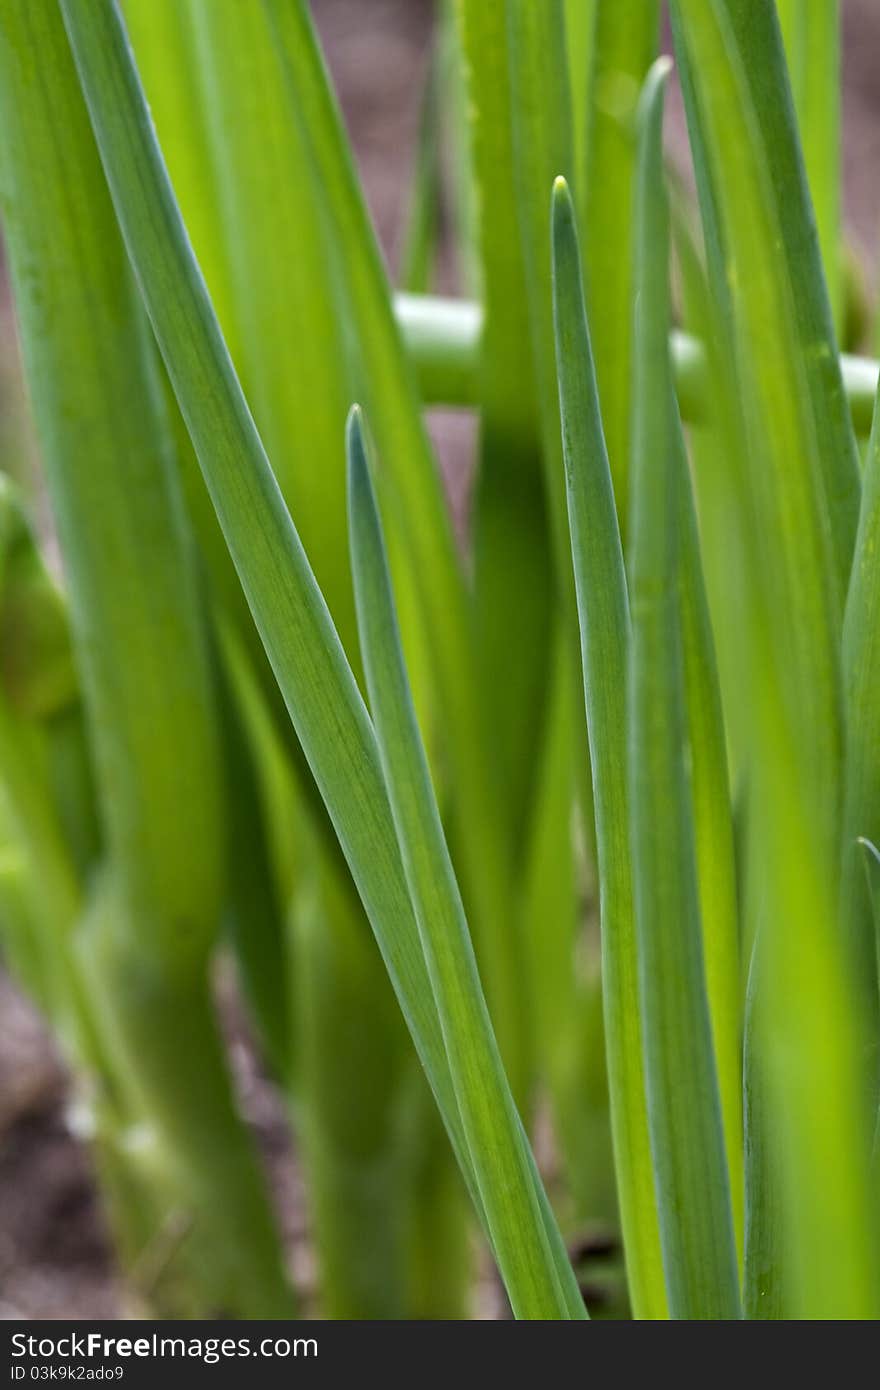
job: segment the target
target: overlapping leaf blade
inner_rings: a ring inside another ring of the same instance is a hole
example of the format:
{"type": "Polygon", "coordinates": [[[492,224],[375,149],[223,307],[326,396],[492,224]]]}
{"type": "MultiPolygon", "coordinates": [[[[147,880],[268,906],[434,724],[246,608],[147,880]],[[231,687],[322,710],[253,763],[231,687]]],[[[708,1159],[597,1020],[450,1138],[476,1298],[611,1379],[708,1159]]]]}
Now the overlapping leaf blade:
{"type": "Polygon", "coordinates": [[[532,1163],[503,1068],[483,995],[463,908],[442,827],[408,685],[378,514],[369,474],[359,413],[354,412],[348,427],[349,509],[352,561],[362,651],[371,706],[397,836],[445,1044],[453,1084],[490,1238],[516,1316],[530,1318],[567,1317],[568,1303],[558,1280],[532,1176],[532,1163]]]}
{"type": "Polygon", "coordinates": [[[748,1213],[746,1247],[746,1307],[751,1316],[780,1299],[763,1281],[783,1281],[787,1310],[828,1315],[831,1308],[865,1311],[873,1305],[872,1261],[865,1228],[865,1121],[856,1091],[863,1022],[848,995],[848,969],[833,927],[841,787],[842,720],[840,671],[841,577],[847,572],[848,450],[834,447],[836,401],[822,375],[839,371],[827,334],[814,313],[826,300],[809,215],[804,221],[799,154],[770,75],[780,46],[773,6],[675,0],[674,14],[712,278],[747,434],[737,479],[741,529],[748,546],[749,727],[747,866],[750,902],[762,904],[758,928],[762,959],[750,1012],[749,1064],[759,1068],[750,1098],[768,1107],[761,1131],[772,1149],[761,1161],[758,1181],[778,1205],[773,1212],[748,1213]],[[756,42],[765,37],[757,74],[756,42]],[[789,207],[781,207],[778,190],[786,190],[789,207]]]}
{"type": "MultiPolygon", "coordinates": [[[[245,593],[314,776],[324,798],[471,1192],[479,1203],[471,1161],[452,1087],[442,1036],[404,878],[373,729],[241,391],[183,227],[155,139],[117,7],[111,0],[64,0],[64,14],[121,227],[150,317],[245,593]]],[[[569,1290],[567,1305],[574,1311],[570,1269],[553,1217],[535,1176],[537,1193],[560,1286],[569,1290]]]]}
{"type": "Polygon", "coordinates": [[[625,697],[630,637],[628,596],[614,495],[604,442],[583,299],[573,205],[566,187],[558,183],[554,192],[553,239],[557,361],[573,561],[581,629],[584,683],[593,775],[601,911],[603,994],[611,1108],[620,1207],[631,1297],[636,1317],[664,1317],[666,1306],[646,1113],[629,834],[625,697]]]}
{"type": "Polygon", "coordinates": [[[663,60],[651,71],[642,96],[636,202],[637,312],[635,347],[631,546],[630,562],[632,637],[628,682],[630,823],[648,1114],[665,1276],[672,1317],[729,1318],[739,1316],[738,1278],[724,1138],[705,976],[692,807],[686,768],[685,677],[678,585],[697,577],[679,570],[685,459],[669,361],[669,230],[662,155],[663,96],[668,65],[663,60]]]}

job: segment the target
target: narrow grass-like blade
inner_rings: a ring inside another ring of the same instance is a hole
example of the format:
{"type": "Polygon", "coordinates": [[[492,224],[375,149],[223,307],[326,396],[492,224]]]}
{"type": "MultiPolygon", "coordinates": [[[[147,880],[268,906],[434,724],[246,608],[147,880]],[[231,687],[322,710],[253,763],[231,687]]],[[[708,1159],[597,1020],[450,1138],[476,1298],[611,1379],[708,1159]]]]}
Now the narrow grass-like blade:
{"type": "Polygon", "coordinates": [[[725,729],[710,615],[708,605],[688,462],[679,420],[672,421],[673,482],[679,488],[678,549],[681,643],[683,653],[686,738],[704,968],[725,1140],[731,1204],[738,1251],[742,1249],[743,1207],[741,999],[741,977],[736,870],[725,729]]]}
{"type": "MultiPolygon", "coordinates": [[[[277,139],[262,145],[253,130],[255,116],[266,115],[267,129],[278,131],[279,72],[274,89],[249,97],[252,81],[209,102],[205,89],[213,75],[214,86],[225,87],[216,69],[223,66],[223,37],[231,16],[228,5],[209,6],[203,21],[214,41],[209,47],[196,25],[205,0],[125,0],[126,20],[159,138],[188,233],[235,363],[256,367],[262,350],[258,312],[268,304],[272,339],[283,334],[285,350],[289,348],[288,317],[297,303],[298,276],[292,272],[275,298],[265,288],[266,279],[278,290],[273,271],[279,258],[266,250],[266,199],[252,233],[248,227],[247,245],[256,250],[254,276],[261,293],[251,292],[246,269],[231,253],[222,210],[231,202],[235,205],[236,175],[244,163],[247,196],[267,195],[275,205],[278,181],[287,193],[287,177],[272,180],[265,175],[265,164],[285,160],[277,139]],[[242,127],[227,153],[220,115],[238,102],[242,127]],[[240,155],[255,145],[256,173],[240,155]]],[[[227,622],[231,620],[254,668],[262,694],[298,772],[298,784],[318,823],[331,855],[339,848],[307,769],[231,561],[173,393],[166,379],[165,386],[185,503],[206,573],[212,601],[227,622]]],[[[266,78],[265,29],[254,25],[258,7],[247,7],[247,36],[265,43],[255,62],[266,78]]],[[[299,491],[307,493],[323,470],[313,467],[314,453],[301,452],[299,472],[310,479],[299,491]]],[[[289,390],[288,378],[274,379],[283,422],[289,390]]],[[[337,487],[344,482],[340,432],[335,444],[337,487]]],[[[350,586],[335,586],[335,594],[348,592],[349,637],[355,627],[350,586]]],[[[316,411],[318,437],[326,436],[326,409],[316,411]]],[[[334,379],[340,367],[339,353],[326,356],[334,379]]],[[[308,199],[285,197],[286,215],[308,199]]],[[[259,400],[271,407],[274,396],[263,387],[259,400]]],[[[248,69],[247,51],[237,56],[238,66],[248,69]]],[[[339,421],[344,421],[347,398],[339,406],[339,421]]],[[[235,63],[228,83],[241,76],[235,63]]],[[[277,429],[279,411],[269,411],[277,429]]],[[[338,512],[342,511],[343,494],[337,493],[338,512]]],[[[319,322],[328,307],[320,304],[319,322]]]]}
{"type": "Polygon", "coordinates": [[[826,464],[840,465],[841,454],[820,446],[808,363],[829,362],[827,339],[803,333],[805,305],[824,293],[811,254],[801,259],[795,311],[789,206],[783,219],[776,190],[785,186],[791,204],[797,196],[790,144],[767,142],[767,102],[778,100],[769,84],[756,85],[754,49],[758,34],[779,46],[775,14],[763,1],[750,7],[749,32],[743,7],[720,0],[675,0],[673,12],[702,205],[710,273],[732,361],[748,441],[736,479],[741,532],[747,542],[749,717],[747,876],[749,900],[761,904],[762,962],[750,1007],[748,1066],[760,1069],[748,1097],[768,1109],[759,1133],[771,1150],[762,1157],[752,1195],[779,1205],[758,1229],[748,1211],[745,1258],[746,1307],[760,1316],[767,1269],[774,1284],[767,1303],[799,1316],[834,1316],[833,1309],[868,1316],[875,1299],[865,1158],[867,1117],[858,1088],[864,1030],[835,921],[841,787],[840,575],[847,565],[826,464]],[[754,1230],[780,1234],[775,1251],[749,1238],[754,1230]]]}
{"type": "Polygon", "coordinates": [[[531,339],[541,432],[547,514],[560,594],[570,604],[572,627],[574,623],[570,546],[565,496],[557,381],[554,366],[554,329],[550,255],[551,234],[548,190],[557,176],[571,177],[573,156],[570,89],[568,84],[563,0],[549,0],[538,6],[527,0],[507,0],[508,54],[513,120],[513,167],[517,204],[517,218],[525,265],[531,339]]]}
{"type": "Polygon", "coordinates": [[[706,988],[692,810],[686,767],[686,714],[682,625],[677,586],[695,575],[679,571],[683,452],[669,360],[669,234],[662,145],[663,97],[668,64],[662,59],[649,75],[641,102],[636,201],[637,310],[635,345],[631,552],[630,564],[632,632],[628,689],[630,820],[648,1114],[665,1276],[671,1316],[678,1318],[730,1318],[739,1316],[738,1274],[718,1084],[706,988]]]}
{"type": "MultiPolygon", "coordinates": [[[[113,0],[64,0],[63,10],[122,231],[171,378],[234,562],[312,772],[323,796],[473,1197],[479,1198],[448,1069],[442,1036],[401,864],[373,728],[239,386],[168,181],[118,9],[113,0]]],[[[565,1282],[566,1255],[542,1191],[538,1192],[561,1283],[565,1282]]]]}
{"type": "Polygon", "coordinates": [[[224,237],[219,234],[220,197],[217,166],[212,153],[193,22],[195,0],[124,0],[125,20],[160,141],[187,229],[234,359],[239,357],[229,259],[224,237]]]}
{"type": "MultiPolygon", "coordinates": [[[[740,304],[761,298],[749,292],[759,273],[773,275],[772,291],[778,307],[765,299],[764,318],[787,341],[775,375],[787,378],[785,394],[813,437],[801,440],[790,459],[812,459],[801,471],[813,490],[815,471],[830,522],[832,571],[838,608],[841,613],[850,571],[858,516],[860,484],[858,458],[845,395],[826,285],[774,0],[716,0],[694,5],[691,0],[675,0],[672,9],[704,221],[717,223],[707,242],[716,281],[735,263],[728,294],[740,304]],[[719,109],[726,111],[728,143],[733,129],[737,130],[735,161],[727,149],[724,179],[718,177],[718,150],[713,129],[719,109]],[[736,93],[717,80],[718,62],[732,70],[736,93]]],[[[767,395],[783,385],[769,379],[766,384],[767,395]]],[[[780,428],[790,429],[780,415],[780,428]]]]}
{"type": "MultiPolygon", "coordinates": [[[[262,3],[241,4],[236,0],[182,0],[191,35],[191,67],[179,76],[200,95],[208,152],[218,193],[214,231],[229,282],[229,312],[238,370],[286,504],[292,513],[350,662],[358,669],[357,641],[345,526],[344,422],[355,387],[348,359],[347,315],[341,300],[321,182],[304,131],[290,100],[287,76],[271,19],[262,3]]],[[[319,868],[300,859],[299,875],[320,881],[319,904],[328,911],[323,930],[336,939],[323,945],[319,962],[307,960],[308,934],[295,959],[320,986],[313,1006],[314,1033],[331,1027],[332,1001],[348,989],[349,1030],[375,1042],[375,1052],[362,1045],[360,1077],[337,1050],[326,1053],[327,1065],[305,1069],[301,1079],[290,1071],[290,1012],[284,990],[290,949],[283,932],[287,905],[275,899],[260,856],[260,813],[234,708],[227,721],[236,851],[231,859],[232,920],[238,959],[264,1035],[272,1040],[305,1115],[321,1115],[320,1171],[310,1163],[307,1179],[316,1196],[316,1252],[327,1308],[343,1317],[405,1316],[406,1228],[413,1202],[402,1165],[403,1137],[387,1119],[400,1100],[402,1057],[390,1064],[391,1037],[409,1055],[408,1041],[348,874],[332,836],[325,842],[309,837],[319,868]],[[373,1183],[354,1180],[358,1115],[373,1183]],[[363,1267],[364,1250],[373,1250],[375,1295],[371,1296],[363,1267]],[[358,1103],[368,1083],[374,1116],[358,1103]],[[330,883],[334,858],[342,883],[330,883]]],[[[314,801],[311,778],[299,768],[303,812],[314,801]]],[[[272,705],[297,752],[287,713],[276,699],[272,705]]],[[[427,156],[437,131],[428,127],[421,142],[427,156]]],[[[453,1163],[441,1136],[442,1162],[453,1163]]],[[[183,44],[176,55],[178,65],[188,54],[183,44]]],[[[256,668],[271,679],[264,658],[256,668]]],[[[164,65],[174,67],[175,53],[168,52],[164,65]]]]}
{"type": "Polygon", "coordinates": [[[456,10],[466,78],[474,176],[479,189],[478,224],[483,307],[480,367],[480,453],[474,500],[473,535],[475,608],[484,698],[491,717],[504,793],[502,804],[506,833],[517,855],[523,843],[535,779],[552,638],[553,564],[548,541],[534,362],[531,346],[526,271],[518,224],[513,141],[514,118],[507,52],[507,6],[504,0],[457,0],[456,10]]]}
{"type": "Polygon", "coordinates": [[[863,838],[858,841],[863,854],[865,873],[878,931],[880,934],[880,849],[872,842],[863,838]]]}
{"type": "Polygon", "coordinates": [[[840,0],[776,0],[789,68],[792,92],[797,113],[807,175],[814,209],[835,327],[840,338],[844,308],[843,261],[841,251],[841,199],[842,191],[841,110],[842,90],[840,14],[840,0]]]}
{"type": "MultiPolygon", "coordinates": [[[[564,0],[535,5],[526,0],[508,0],[506,5],[508,65],[512,111],[512,172],[516,203],[514,225],[518,230],[525,272],[530,337],[540,433],[548,572],[555,576],[555,592],[562,611],[563,637],[568,643],[569,678],[574,692],[579,688],[577,611],[567,510],[558,383],[556,374],[549,191],[555,178],[572,174],[574,155],[571,95],[567,64],[564,0]]],[[[572,763],[575,775],[575,801],[581,808],[588,837],[592,833],[593,822],[587,738],[583,721],[575,720],[572,763]]],[[[569,836],[565,818],[554,830],[561,837],[569,836]]]]}
{"type": "MultiPolygon", "coordinates": [[[[205,964],[217,930],[225,887],[222,753],[196,569],[178,488],[154,349],[119,232],[59,8],[52,0],[4,0],[0,25],[3,199],[26,367],[70,594],[72,627],[106,836],[107,863],[90,879],[90,909],[98,877],[114,883],[112,909],[103,915],[100,947],[82,922],[76,933],[78,965],[69,971],[72,990],[88,975],[87,1020],[102,1037],[96,1068],[108,1100],[98,1109],[101,1140],[120,1137],[104,1116],[119,1083],[161,1157],[142,1168],[132,1155],[116,1159],[129,1184],[122,1217],[142,1227],[141,1205],[183,1211],[186,1235],[170,1254],[152,1292],[157,1306],[192,1314],[226,1307],[245,1316],[260,1307],[283,1317],[291,1308],[276,1234],[249,1136],[235,1110],[208,989],[205,964]]],[[[84,1043],[86,1064],[94,1063],[90,1038],[84,1043]]]]}
{"type": "Polygon", "coordinates": [[[593,783],[600,894],[603,995],[614,1152],[630,1294],[636,1318],[663,1318],[667,1312],[646,1112],[629,833],[629,798],[627,782],[626,704],[630,634],[628,596],[615,501],[604,440],[583,297],[574,210],[566,185],[555,185],[553,204],[553,244],[557,361],[572,550],[581,632],[584,683],[593,783]]]}
{"type": "Polygon", "coordinates": [[[557,620],[545,722],[523,876],[523,926],[532,1020],[543,1081],[548,1090],[561,1158],[578,1222],[616,1221],[604,1049],[600,1027],[594,1027],[601,1004],[580,966],[585,950],[574,810],[576,781],[572,750],[576,745],[576,722],[584,723],[580,682],[572,681],[570,643],[564,624],[557,620]]]}
{"type": "Polygon", "coordinates": [[[587,120],[598,0],[565,0],[565,32],[570,84],[573,139],[573,165],[577,187],[581,187],[587,131],[587,120]]]}
{"type": "Polygon", "coordinates": [[[567,1307],[556,1276],[524,1139],[487,1012],[463,907],[440,819],[406,675],[380,523],[370,479],[359,412],[350,418],[348,437],[350,543],[361,646],[372,713],[397,836],[448,1057],[451,1076],[492,1245],[516,1317],[536,1319],[567,1317],[567,1307]]]}
{"type": "Polygon", "coordinates": [[[354,608],[346,556],[343,427],[355,384],[346,364],[346,339],[320,186],[305,137],[290,103],[285,70],[270,19],[261,3],[239,4],[237,0],[183,0],[193,34],[193,57],[203,103],[208,147],[219,197],[217,234],[223,245],[229,283],[232,339],[238,346],[235,363],[283,495],[295,520],[347,653],[356,651],[354,608]]]}
{"type": "Polygon", "coordinates": [[[442,154],[442,86],[444,54],[442,44],[442,31],[435,32],[421,103],[413,167],[410,175],[398,271],[396,281],[402,289],[414,294],[429,292],[432,285],[441,231],[443,183],[442,154]]]}
{"type": "Polygon", "coordinates": [[[804,353],[799,338],[775,195],[771,189],[765,150],[740,56],[726,12],[726,0],[675,0],[680,44],[693,88],[691,122],[709,165],[701,165],[712,187],[704,190],[704,207],[713,206],[728,263],[726,287],[714,285],[720,301],[730,296],[738,383],[748,428],[748,475],[754,516],[761,519],[756,540],[762,559],[761,580],[768,594],[768,607],[781,617],[779,662],[793,704],[792,715],[811,749],[816,788],[825,806],[825,834],[830,837],[839,795],[841,743],[840,683],[838,655],[842,610],[839,576],[822,472],[823,466],[808,387],[804,353]]]}
{"type": "Polygon", "coordinates": [[[604,427],[622,530],[625,536],[628,523],[628,473],[630,448],[633,309],[633,220],[636,154],[635,117],[641,85],[659,46],[660,0],[596,0],[584,163],[575,187],[583,232],[586,290],[604,427]]]}
{"type": "Polygon", "coordinates": [[[124,865],[132,898],[143,907],[156,937],[139,945],[184,970],[201,958],[218,925],[223,879],[223,802],[219,740],[202,613],[148,329],[133,285],[63,30],[54,4],[4,0],[0,56],[2,80],[4,217],[25,362],[69,588],[72,621],[98,772],[102,815],[114,856],[124,865]]]}
{"type": "MultiPolygon", "coordinates": [[[[876,1044],[878,1025],[877,941],[869,883],[865,871],[865,852],[859,840],[880,845],[880,408],[878,404],[864,472],[862,506],[854,563],[845,613],[843,655],[846,710],[846,750],[842,861],[841,922],[851,944],[855,978],[865,989],[871,1041],[876,1044]]],[[[872,1066],[872,1076],[876,1071],[876,1058],[872,1066]]]]}
{"type": "Polygon", "coordinates": [[[480,283],[477,247],[477,194],[472,165],[465,68],[456,16],[457,0],[441,0],[438,19],[438,42],[440,50],[440,76],[442,125],[447,148],[447,187],[450,195],[452,231],[460,286],[463,293],[476,293],[480,283]]]}
{"type": "Polygon", "coordinates": [[[405,1007],[425,1036],[434,1081],[443,1057],[430,992],[414,930],[371,725],[329,615],[279,491],[232,366],[168,182],[116,5],[110,0],[71,0],[64,12],[120,222],[156,334],[243,587],[319,787],[332,811],[334,824],[377,932],[385,933],[393,972],[414,985],[405,1007]]]}
{"type": "Polygon", "coordinates": [[[420,602],[423,630],[430,631],[430,650],[440,724],[456,790],[455,825],[462,827],[459,857],[463,885],[495,1027],[518,1094],[523,1090],[526,1071],[521,982],[514,935],[510,866],[504,841],[500,785],[494,764],[491,722],[483,706],[472,610],[441,484],[420,413],[414,376],[395,323],[388,281],[358,181],[340,113],[328,79],[305,0],[262,0],[271,15],[295,110],[305,132],[333,231],[332,247],[352,334],[359,397],[368,411],[383,461],[379,485],[393,565],[399,552],[407,557],[410,587],[420,602]]]}

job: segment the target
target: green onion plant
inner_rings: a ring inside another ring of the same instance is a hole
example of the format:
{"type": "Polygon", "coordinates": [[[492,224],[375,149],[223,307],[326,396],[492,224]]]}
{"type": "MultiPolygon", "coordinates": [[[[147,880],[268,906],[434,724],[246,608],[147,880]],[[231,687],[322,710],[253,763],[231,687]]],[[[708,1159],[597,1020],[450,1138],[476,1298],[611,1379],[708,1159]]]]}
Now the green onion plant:
{"type": "Polygon", "coordinates": [[[307,0],[0,0],[0,217],[40,467],[28,469],[14,414],[0,428],[0,945],[3,962],[43,1012],[72,1069],[130,1307],[170,1317],[444,1318],[476,1315],[480,1268],[494,1268],[516,1318],[873,1318],[880,1316],[878,936],[880,913],[880,431],[877,364],[856,354],[842,214],[840,0],[443,0],[425,85],[400,275],[385,265],[307,0]],[[295,1290],[258,1148],[236,1100],[215,986],[219,958],[232,962],[260,1060],[282,1095],[305,1187],[318,1290],[295,1290]],[[437,403],[477,415],[475,479],[465,541],[458,538],[423,412],[437,403]],[[695,197],[668,174],[663,118],[668,82],[681,85],[695,197]],[[433,295],[440,228],[451,226],[463,295],[433,295]]]}

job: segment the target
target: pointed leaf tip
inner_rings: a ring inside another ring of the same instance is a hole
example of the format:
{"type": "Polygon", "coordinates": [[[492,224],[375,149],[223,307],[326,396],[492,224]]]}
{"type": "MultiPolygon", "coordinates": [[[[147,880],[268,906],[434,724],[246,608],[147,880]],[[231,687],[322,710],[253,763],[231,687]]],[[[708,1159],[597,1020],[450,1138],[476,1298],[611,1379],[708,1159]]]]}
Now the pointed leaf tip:
{"type": "Polygon", "coordinates": [[[365,506],[369,512],[377,513],[376,502],[368,461],[363,410],[355,403],[349,412],[346,425],[347,496],[350,529],[356,515],[363,514],[365,506]]]}
{"type": "Polygon", "coordinates": [[[640,127],[647,121],[661,119],[667,82],[673,66],[671,58],[667,55],[662,55],[654,63],[650,69],[644,83],[639,103],[637,120],[640,127]]]}
{"type": "Polygon", "coordinates": [[[551,204],[554,224],[561,215],[573,216],[573,206],[570,188],[567,181],[563,176],[559,175],[553,180],[551,204]]]}

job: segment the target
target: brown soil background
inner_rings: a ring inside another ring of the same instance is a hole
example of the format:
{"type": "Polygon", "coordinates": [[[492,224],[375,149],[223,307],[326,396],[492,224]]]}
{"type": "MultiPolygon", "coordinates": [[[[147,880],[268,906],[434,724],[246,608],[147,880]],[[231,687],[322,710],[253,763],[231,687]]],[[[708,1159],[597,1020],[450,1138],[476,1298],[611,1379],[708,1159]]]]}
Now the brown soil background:
{"type": "MultiPolygon", "coordinates": [[[[66,1073],[38,1016],[0,970],[0,1316],[7,1318],[98,1318],[124,1315],[131,1308],[113,1263],[86,1148],[77,1138],[66,1073]]],[[[432,0],[312,0],[312,6],[340,95],[380,238],[392,269],[396,263],[431,28],[432,0]]],[[[880,8],[879,0],[843,0],[845,212],[848,235],[869,283],[875,283],[880,232],[880,8]]],[[[230,1005],[230,1047],[243,1110],[257,1132],[272,1181],[295,1282],[308,1300],[313,1295],[315,1274],[308,1244],[307,1211],[278,1096],[264,1079],[230,1005]]],[[[460,503],[468,478],[472,421],[453,412],[438,412],[431,423],[453,495],[460,503]]],[[[497,1315],[497,1302],[484,1287],[476,1310],[482,1316],[497,1315]]],[[[455,288],[448,256],[441,259],[440,287],[455,288]]],[[[683,137],[680,115],[673,110],[669,136],[677,146],[683,137]]]]}

